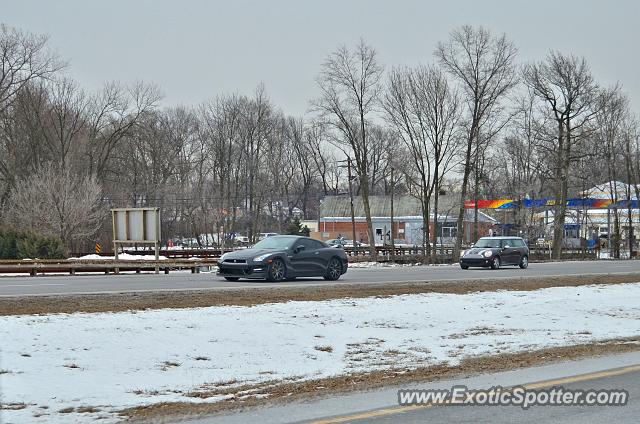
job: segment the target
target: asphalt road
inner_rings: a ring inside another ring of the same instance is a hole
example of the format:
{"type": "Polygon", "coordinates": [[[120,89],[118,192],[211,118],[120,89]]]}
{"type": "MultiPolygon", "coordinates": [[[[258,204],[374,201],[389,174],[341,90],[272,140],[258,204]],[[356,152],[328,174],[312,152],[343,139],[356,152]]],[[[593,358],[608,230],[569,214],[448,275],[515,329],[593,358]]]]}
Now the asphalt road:
{"type": "Polygon", "coordinates": [[[178,272],[167,274],[86,275],[66,276],[39,276],[35,277],[19,276],[0,277],[0,297],[112,293],[133,292],[244,288],[253,288],[283,286],[303,287],[307,285],[387,283],[400,282],[441,281],[470,279],[492,279],[524,277],[591,275],[640,272],[640,261],[577,261],[565,262],[532,263],[526,271],[515,267],[503,268],[499,270],[481,269],[462,270],[456,265],[431,266],[352,268],[338,282],[328,283],[322,279],[300,279],[288,282],[274,283],[247,280],[235,282],[229,282],[211,273],[192,274],[184,272],[178,272]]]}
{"type": "Polygon", "coordinates": [[[611,422],[622,423],[637,423],[640,416],[640,351],[623,354],[577,360],[529,368],[444,381],[424,383],[401,387],[397,386],[369,391],[340,395],[297,403],[247,410],[231,414],[224,414],[188,421],[192,424],[204,424],[258,422],[262,424],[289,423],[329,424],[334,423],[366,423],[370,424],[391,423],[443,423],[447,422],[468,423],[569,423],[574,424],[611,422]],[[462,384],[470,389],[487,389],[497,386],[529,385],[538,390],[560,386],[566,389],[623,389],[629,392],[629,402],[624,406],[534,406],[525,410],[517,406],[441,406],[413,408],[405,408],[397,406],[397,391],[402,388],[421,389],[449,389],[462,384]]]}

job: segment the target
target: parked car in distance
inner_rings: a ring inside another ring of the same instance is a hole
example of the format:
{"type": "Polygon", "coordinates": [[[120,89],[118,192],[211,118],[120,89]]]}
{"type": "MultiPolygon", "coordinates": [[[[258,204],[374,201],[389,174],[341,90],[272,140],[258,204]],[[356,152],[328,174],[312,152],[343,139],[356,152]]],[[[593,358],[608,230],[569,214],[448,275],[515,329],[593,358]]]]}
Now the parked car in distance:
{"type": "Polygon", "coordinates": [[[344,248],[346,241],[343,239],[330,239],[325,241],[326,244],[332,247],[344,248]]]}
{"type": "MultiPolygon", "coordinates": [[[[355,246],[354,245],[353,240],[347,239],[331,239],[324,242],[326,243],[330,246],[335,247],[339,247],[343,248],[347,247],[351,248],[355,246]]],[[[356,242],[356,246],[359,247],[369,247],[368,244],[360,242],[356,242]]]]}
{"type": "Polygon", "coordinates": [[[238,235],[234,235],[233,239],[236,244],[241,245],[248,245],[249,243],[249,238],[246,236],[238,235]]]}
{"type": "Polygon", "coordinates": [[[236,281],[241,278],[250,279],[262,279],[274,282],[301,277],[322,277],[326,280],[334,281],[339,279],[341,275],[347,272],[348,264],[347,256],[344,250],[331,247],[323,242],[306,237],[287,235],[277,235],[266,238],[255,244],[252,248],[226,253],[220,258],[218,266],[218,275],[230,281],[236,281]]]}
{"type": "MultiPolygon", "coordinates": [[[[415,246],[416,245],[407,243],[405,239],[394,239],[394,247],[399,248],[410,248],[415,246]]],[[[387,240],[384,244],[380,243],[376,243],[376,246],[379,247],[390,248],[391,246],[391,241],[387,240]]]]}
{"type": "Polygon", "coordinates": [[[467,269],[470,267],[489,267],[493,269],[498,269],[502,266],[507,265],[514,265],[524,269],[528,267],[528,262],[529,250],[523,239],[519,237],[483,237],[468,249],[463,252],[460,258],[460,265],[462,269],[467,269]]]}
{"type": "MultiPolygon", "coordinates": [[[[345,247],[348,247],[353,248],[354,246],[354,244],[353,240],[348,239],[343,241],[345,241],[345,247]]],[[[355,247],[360,247],[364,248],[369,247],[369,245],[365,243],[356,241],[355,243],[355,247]]]]}

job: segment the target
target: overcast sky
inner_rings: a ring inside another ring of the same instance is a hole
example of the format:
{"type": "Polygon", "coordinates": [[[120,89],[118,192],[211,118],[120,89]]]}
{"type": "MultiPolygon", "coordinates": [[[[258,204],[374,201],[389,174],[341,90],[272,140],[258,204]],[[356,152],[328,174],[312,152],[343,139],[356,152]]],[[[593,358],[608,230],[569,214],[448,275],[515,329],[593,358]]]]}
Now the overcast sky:
{"type": "Polygon", "coordinates": [[[586,56],[595,76],[603,84],[622,83],[630,96],[635,110],[640,110],[640,58],[638,46],[640,39],[640,0],[599,1],[579,0],[549,1],[545,0],[409,1],[340,0],[224,1],[58,0],[54,1],[0,0],[0,22],[32,32],[49,34],[51,46],[70,63],[68,73],[90,91],[111,80],[129,81],[142,80],[159,84],[165,94],[164,105],[180,104],[195,105],[223,93],[250,93],[263,81],[271,99],[288,114],[301,115],[306,112],[309,100],[317,94],[314,78],[327,54],[342,44],[353,46],[361,37],[376,48],[385,67],[431,62],[437,41],[446,40],[451,29],[464,24],[482,25],[496,33],[505,33],[519,48],[521,61],[541,60],[551,48],[586,56]]]}

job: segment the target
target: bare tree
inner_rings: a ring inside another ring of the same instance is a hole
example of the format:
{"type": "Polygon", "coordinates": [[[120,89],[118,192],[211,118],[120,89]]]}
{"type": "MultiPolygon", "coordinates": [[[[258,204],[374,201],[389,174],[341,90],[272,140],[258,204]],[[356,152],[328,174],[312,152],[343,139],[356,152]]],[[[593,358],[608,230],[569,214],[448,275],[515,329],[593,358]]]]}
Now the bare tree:
{"type": "Polygon", "coordinates": [[[0,24],[0,112],[9,106],[19,91],[32,81],[39,79],[47,79],[60,70],[66,65],[57,56],[47,48],[48,36],[30,34],[10,27],[4,24],[0,24]]]}
{"type": "MultiPolygon", "coordinates": [[[[625,123],[623,136],[624,142],[625,169],[627,174],[628,185],[627,198],[631,200],[634,195],[636,202],[640,202],[640,126],[636,117],[629,113],[625,123]]],[[[629,201],[627,207],[629,230],[628,239],[629,257],[632,258],[636,239],[634,232],[632,209],[632,201],[629,201]]]]}
{"type": "Polygon", "coordinates": [[[548,158],[553,164],[552,179],[554,183],[556,200],[554,215],[553,256],[559,260],[563,243],[565,218],[567,207],[568,187],[570,177],[569,173],[571,164],[579,155],[578,145],[584,140],[590,123],[597,112],[596,101],[599,91],[585,59],[552,51],[545,62],[530,64],[524,67],[524,78],[526,83],[542,101],[555,123],[554,142],[549,143],[546,147],[548,158]]]}
{"type": "Polygon", "coordinates": [[[162,97],[160,89],[156,85],[139,82],[127,86],[114,82],[105,84],[102,90],[89,98],[87,106],[88,145],[86,149],[86,155],[90,168],[89,173],[102,179],[111,177],[109,173],[114,171],[108,168],[111,159],[120,142],[131,133],[134,128],[146,114],[156,110],[158,103],[162,97]]]}
{"type": "Polygon", "coordinates": [[[316,81],[321,90],[321,97],[312,102],[313,106],[340,135],[336,139],[348,148],[354,159],[357,174],[360,181],[361,193],[366,217],[370,254],[377,255],[373,230],[369,200],[370,182],[369,143],[370,117],[378,101],[381,87],[380,82],[384,68],[378,63],[376,51],[362,40],[353,51],[343,47],[329,55],[323,64],[321,72],[316,81]]]}
{"type": "MultiPolygon", "coordinates": [[[[495,178],[492,178],[492,186],[500,191],[499,195],[510,195],[519,200],[526,199],[539,199],[548,189],[545,153],[538,147],[544,137],[547,115],[538,113],[538,103],[534,93],[529,89],[516,100],[514,118],[501,144],[494,153],[497,158],[495,178]]],[[[544,230],[533,227],[535,208],[521,209],[515,212],[516,218],[516,224],[525,225],[527,240],[543,235],[544,230]]]]}
{"type": "Polygon", "coordinates": [[[246,195],[246,205],[249,211],[248,237],[252,242],[256,242],[261,225],[261,211],[266,193],[258,187],[260,180],[260,172],[262,168],[263,154],[274,126],[273,115],[273,107],[268,98],[264,86],[260,85],[255,92],[255,96],[250,102],[246,102],[242,112],[244,121],[243,132],[246,167],[245,189],[246,195]]]}
{"type": "Polygon", "coordinates": [[[10,220],[16,228],[27,230],[34,230],[43,235],[54,235],[60,237],[70,248],[78,241],[89,239],[94,236],[100,227],[106,215],[107,210],[103,206],[101,202],[102,192],[100,186],[93,177],[84,177],[75,174],[69,169],[60,169],[50,165],[42,167],[37,173],[30,178],[18,182],[18,189],[12,192],[8,210],[10,220]]]}
{"type": "MultiPolygon", "coordinates": [[[[208,166],[211,171],[213,204],[213,218],[216,223],[216,228],[220,228],[223,234],[234,233],[238,207],[240,206],[238,194],[242,185],[240,176],[241,172],[241,166],[244,162],[244,151],[241,147],[242,105],[243,100],[238,96],[220,96],[215,100],[202,106],[200,110],[201,132],[209,151],[208,166]]],[[[226,245],[228,241],[225,239],[222,245],[226,245]]]]}
{"type": "Polygon", "coordinates": [[[472,198],[474,206],[473,209],[473,217],[472,238],[476,241],[479,237],[479,214],[478,201],[482,190],[485,194],[489,194],[493,189],[494,182],[487,176],[486,171],[495,167],[491,153],[491,149],[502,130],[510,121],[512,117],[511,115],[505,117],[502,108],[495,104],[488,112],[478,127],[480,129],[474,143],[472,156],[473,188],[472,198]]]}
{"type": "Polygon", "coordinates": [[[447,172],[451,169],[458,145],[459,102],[457,93],[451,89],[443,72],[435,67],[419,67],[415,69],[396,69],[391,72],[384,104],[388,120],[404,143],[411,159],[412,167],[417,174],[418,192],[421,202],[423,218],[423,241],[426,246],[429,242],[430,236],[429,232],[431,203],[432,195],[434,200],[434,231],[431,237],[432,248],[431,255],[434,260],[436,254],[438,202],[441,183],[447,172]]]}
{"type": "Polygon", "coordinates": [[[467,122],[466,148],[463,154],[463,177],[461,191],[461,199],[457,221],[457,234],[454,252],[455,257],[459,255],[463,234],[464,203],[466,199],[470,173],[472,169],[472,150],[486,116],[517,82],[515,67],[516,47],[503,35],[494,37],[487,29],[464,26],[451,33],[449,40],[445,43],[439,43],[435,55],[444,69],[456,78],[461,85],[468,113],[467,122]]]}
{"type": "Polygon", "coordinates": [[[315,153],[313,149],[313,144],[309,142],[309,133],[303,119],[287,118],[287,131],[286,133],[292,147],[293,158],[297,163],[297,176],[300,177],[298,183],[297,188],[300,193],[300,204],[303,214],[303,218],[307,220],[310,199],[312,195],[312,189],[317,181],[316,175],[316,164],[326,159],[322,158],[314,158],[315,153]]]}
{"type": "Polygon", "coordinates": [[[50,152],[51,159],[63,171],[69,167],[80,155],[78,154],[86,147],[86,112],[87,102],[86,95],[76,82],[68,78],[64,78],[56,81],[48,87],[48,93],[49,99],[47,107],[41,111],[35,110],[38,121],[34,124],[42,130],[44,142],[43,148],[50,152]]]}
{"type": "Polygon", "coordinates": [[[539,114],[537,110],[538,104],[535,95],[531,90],[527,90],[525,94],[517,99],[515,114],[508,131],[498,152],[501,157],[502,175],[506,176],[507,184],[512,193],[523,197],[538,198],[544,189],[544,156],[537,147],[545,135],[544,128],[548,126],[546,114],[539,114]]]}
{"type": "MultiPolygon", "coordinates": [[[[603,90],[598,100],[598,112],[595,116],[595,127],[594,137],[600,146],[606,160],[607,179],[609,187],[610,199],[615,206],[620,200],[620,188],[617,183],[620,177],[625,176],[630,181],[631,176],[625,160],[627,150],[625,145],[626,127],[629,116],[629,100],[622,92],[620,86],[615,86],[609,89],[603,90]]],[[[613,211],[614,224],[613,235],[609,234],[609,239],[613,246],[614,258],[620,259],[621,234],[620,215],[618,208],[614,206],[613,211]]],[[[630,193],[624,193],[628,200],[630,193]]]]}

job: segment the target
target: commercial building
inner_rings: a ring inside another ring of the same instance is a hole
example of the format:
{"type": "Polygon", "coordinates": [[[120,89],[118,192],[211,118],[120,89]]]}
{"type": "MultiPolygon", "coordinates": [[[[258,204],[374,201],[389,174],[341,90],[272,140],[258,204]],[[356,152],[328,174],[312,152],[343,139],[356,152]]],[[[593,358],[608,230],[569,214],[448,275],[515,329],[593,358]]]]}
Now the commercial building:
{"type": "MultiPolygon", "coordinates": [[[[394,197],[393,230],[391,223],[391,198],[387,196],[370,196],[369,200],[372,219],[372,226],[376,244],[388,244],[391,237],[401,243],[418,246],[423,244],[424,223],[420,199],[412,196],[405,195],[394,197]]],[[[353,234],[350,200],[349,196],[328,196],[321,200],[318,231],[312,234],[317,238],[324,240],[342,237],[352,240],[353,234]]],[[[429,233],[437,230],[438,244],[448,245],[454,243],[457,233],[457,221],[459,201],[452,196],[440,196],[439,207],[436,227],[432,210],[430,214],[429,233]]],[[[357,241],[369,243],[366,219],[361,196],[353,198],[357,241]]],[[[498,221],[482,211],[478,211],[478,232],[480,236],[487,235],[498,230],[498,221]]],[[[463,222],[464,231],[463,240],[467,242],[472,242],[473,232],[474,210],[466,210],[463,222]]]]}

